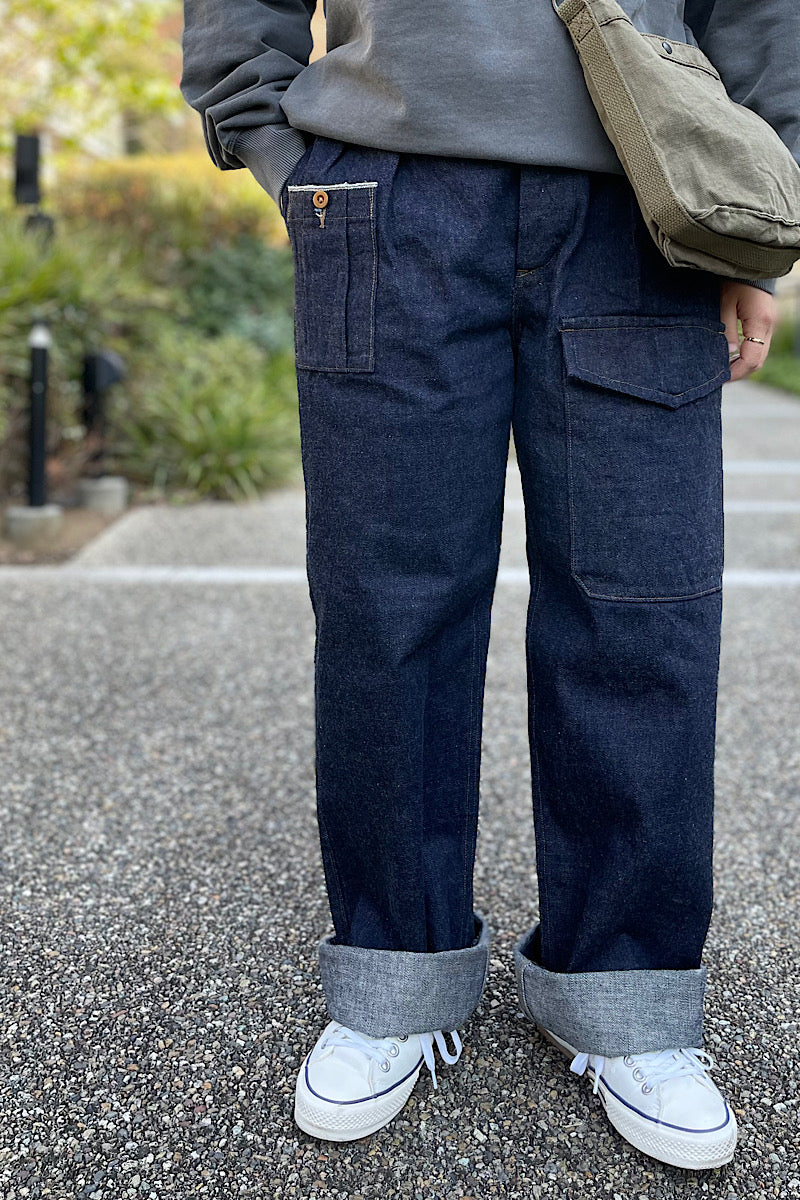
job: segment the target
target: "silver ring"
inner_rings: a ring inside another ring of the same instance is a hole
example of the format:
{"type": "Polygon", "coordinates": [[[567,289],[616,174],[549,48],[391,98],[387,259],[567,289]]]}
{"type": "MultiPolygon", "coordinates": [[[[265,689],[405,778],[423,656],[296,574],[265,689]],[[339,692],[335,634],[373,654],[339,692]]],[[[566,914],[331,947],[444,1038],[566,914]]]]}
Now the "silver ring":
{"type": "Polygon", "coordinates": [[[762,344],[766,344],[764,340],[752,336],[748,336],[743,338],[743,340],[748,340],[762,344]]]}

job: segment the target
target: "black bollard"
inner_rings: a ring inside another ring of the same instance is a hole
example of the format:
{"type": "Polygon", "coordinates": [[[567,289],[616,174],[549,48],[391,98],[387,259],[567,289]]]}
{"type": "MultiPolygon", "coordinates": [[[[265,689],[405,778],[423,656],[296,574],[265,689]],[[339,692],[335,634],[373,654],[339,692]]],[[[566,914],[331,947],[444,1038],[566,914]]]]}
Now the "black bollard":
{"type": "Polygon", "coordinates": [[[38,134],[17,134],[15,148],[15,165],[14,194],[16,203],[38,205],[41,199],[39,181],[40,142],[38,134]]]}
{"type": "Polygon", "coordinates": [[[46,482],[45,465],[48,354],[51,343],[50,329],[45,321],[36,319],[29,334],[30,362],[29,482],[28,489],[29,505],[42,507],[46,502],[46,482]]]}
{"type": "Polygon", "coordinates": [[[83,399],[82,420],[87,432],[96,435],[97,445],[91,457],[90,474],[96,476],[102,475],[104,470],[106,419],[106,393],[111,386],[125,377],[126,363],[116,351],[105,349],[85,355],[83,370],[83,399]]]}

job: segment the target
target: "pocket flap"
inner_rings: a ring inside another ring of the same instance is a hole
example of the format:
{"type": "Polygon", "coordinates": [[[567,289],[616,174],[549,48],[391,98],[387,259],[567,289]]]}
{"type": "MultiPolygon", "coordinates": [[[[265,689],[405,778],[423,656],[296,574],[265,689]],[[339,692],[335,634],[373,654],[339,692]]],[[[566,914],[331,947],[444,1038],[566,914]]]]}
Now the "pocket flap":
{"type": "Polygon", "coordinates": [[[714,65],[699,47],[657,34],[643,33],[642,37],[659,56],[667,61],[703,71],[721,83],[721,78],[714,65]]]}
{"type": "Polygon", "coordinates": [[[697,323],[684,316],[665,316],[621,315],[565,318],[559,322],[567,374],[607,390],[612,390],[675,408],[708,393],[731,378],[724,322],[697,323]]]}

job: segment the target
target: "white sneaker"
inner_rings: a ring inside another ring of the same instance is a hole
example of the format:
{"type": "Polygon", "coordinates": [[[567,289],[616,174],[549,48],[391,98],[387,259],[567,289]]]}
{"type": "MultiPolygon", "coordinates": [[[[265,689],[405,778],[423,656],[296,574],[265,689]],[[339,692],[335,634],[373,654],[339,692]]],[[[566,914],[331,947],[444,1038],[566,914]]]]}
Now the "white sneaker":
{"type": "Polygon", "coordinates": [[[698,1048],[674,1049],[613,1057],[582,1053],[548,1030],[538,1026],[544,1036],[572,1058],[570,1070],[581,1076],[586,1070],[594,1081],[593,1093],[599,1095],[611,1123],[625,1139],[642,1152],[668,1164],[693,1170],[709,1169],[724,1165],[732,1159],[737,1140],[737,1124],[734,1114],[706,1072],[715,1065],[712,1055],[698,1048]]]}
{"type": "Polygon", "coordinates": [[[455,1063],[460,1057],[462,1044],[457,1031],[451,1031],[456,1049],[454,1056],[448,1052],[442,1031],[378,1038],[367,1037],[335,1021],[330,1021],[305,1059],[297,1077],[294,1113],[296,1123],[305,1132],[319,1138],[335,1141],[353,1140],[372,1134],[396,1116],[409,1098],[424,1061],[437,1086],[432,1046],[434,1038],[442,1058],[449,1063],[455,1063]]]}

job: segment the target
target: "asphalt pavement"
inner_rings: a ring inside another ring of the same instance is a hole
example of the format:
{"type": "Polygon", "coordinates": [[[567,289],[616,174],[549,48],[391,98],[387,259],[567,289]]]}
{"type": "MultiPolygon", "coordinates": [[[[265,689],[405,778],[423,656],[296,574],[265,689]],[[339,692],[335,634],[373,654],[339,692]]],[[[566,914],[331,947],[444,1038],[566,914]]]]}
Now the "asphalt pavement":
{"type": "Polygon", "coordinates": [[[517,1010],[511,953],[513,941],[536,917],[523,645],[526,602],[523,511],[516,465],[510,465],[501,569],[494,603],[486,695],[476,903],[495,931],[490,976],[482,1004],[461,1032],[465,1047],[458,1065],[437,1067],[438,1091],[425,1070],[401,1116],[370,1139],[339,1145],[315,1141],[293,1126],[292,1103],[296,1070],[327,1018],[317,973],[316,942],[332,930],[318,851],[313,782],[313,622],[304,571],[304,497],[294,486],[256,503],[156,507],[130,512],[64,566],[1,568],[2,655],[0,659],[0,882],[3,896],[0,952],[0,1196],[60,1200],[209,1197],[407,1197],[413,1200],[565,1197],[651,1200],[704,1195],[733,1200],[800,1197],[798,1143],[800,986],[798,982],[800,602],[800,400],[741,381],[724,387],[727,543],[717,769],[716,906],[708,943],[707,1045],[719,1062],[713,1076],[732,1101],[741,1127],[737,1157],[728,1168],[694,1176],[636,1153],[611,1129],[586,1077],[578,1078],[517,1010]]]}

